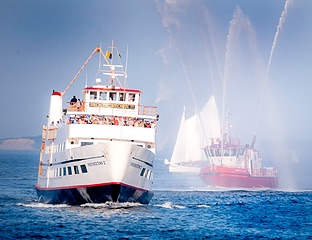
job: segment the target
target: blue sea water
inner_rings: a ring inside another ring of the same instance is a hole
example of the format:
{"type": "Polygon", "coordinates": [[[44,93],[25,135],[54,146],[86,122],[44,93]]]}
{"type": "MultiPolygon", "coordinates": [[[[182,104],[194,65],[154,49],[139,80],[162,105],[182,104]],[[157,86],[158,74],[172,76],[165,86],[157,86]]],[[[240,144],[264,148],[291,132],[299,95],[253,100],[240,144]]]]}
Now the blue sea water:
{"type": "Polygon", "coordinates": [[[30,152],[5,152],[0,152],[0,187],[1,191],[0,200],[0,235],[1,239],[99,239],[312,239],[312,190],[287,191],[283,190],[238,190],[212,189],[205,186],[196,175],[182,175],[170,174],[160,161],[155,162],[154,184],[155,194],[149,205],[108,203],[104,204],[87,204],[79,206],[57,205],[51,205],[38,203],[34,186],[37,177],[38,153],[30,152]]]}

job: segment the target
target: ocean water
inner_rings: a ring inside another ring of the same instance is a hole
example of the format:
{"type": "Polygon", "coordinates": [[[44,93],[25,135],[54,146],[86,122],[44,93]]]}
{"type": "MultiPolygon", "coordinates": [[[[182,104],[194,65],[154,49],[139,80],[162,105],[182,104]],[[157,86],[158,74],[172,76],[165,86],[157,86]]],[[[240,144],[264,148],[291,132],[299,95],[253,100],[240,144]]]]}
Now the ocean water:
{"type": "Polygon", "coordinates": [[[1,191],[0,200],[0,235],[1,239],[126,239],[312,239],[312,190],[299,190],[295,191],[283,190],[238,190],[212,189],[205,186],[196,175],[169,174],[161,160],[155,162],[154,184],[155,194],[149,205],[108,203],[104,204],[87,204],[79,206],[57,205],[50,205],[38,203],[34,186],[37,176],[38,152],[0,152],[0,187],[1,191]]]}

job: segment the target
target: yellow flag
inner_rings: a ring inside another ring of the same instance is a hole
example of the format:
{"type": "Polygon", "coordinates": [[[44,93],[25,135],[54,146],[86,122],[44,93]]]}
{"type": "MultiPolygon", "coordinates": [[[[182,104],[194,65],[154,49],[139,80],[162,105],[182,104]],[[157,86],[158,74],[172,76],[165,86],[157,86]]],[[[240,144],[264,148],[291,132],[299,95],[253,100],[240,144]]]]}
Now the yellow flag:
{"type": "Polygon", "coordinates": [[[108,51],[106,51],[106,55],[105,53],[106,58],[112,59],[112,53],[108,51]]]}

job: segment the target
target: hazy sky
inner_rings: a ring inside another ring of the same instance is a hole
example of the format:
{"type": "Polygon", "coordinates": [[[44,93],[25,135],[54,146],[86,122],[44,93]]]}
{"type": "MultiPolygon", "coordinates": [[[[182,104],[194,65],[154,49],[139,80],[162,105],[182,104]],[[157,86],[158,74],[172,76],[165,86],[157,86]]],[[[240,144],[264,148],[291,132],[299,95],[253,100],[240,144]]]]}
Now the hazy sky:
{"type": "MultiPolygon", "coordinates": [[[[292,150],[297,151],[296,145],[312,143],[312,93],[312,0],[289,0],[285,9],[285,0],[208,0],[204,1],[184,0],[151,1],[143,0],[83,1],[79,0],[0,0],[0,77],[1,81],[0,96],[1,105],[0,138],[28,136],[36,136],[41,134],[41,126],[46,123],[51,90],[63,91],[95,47],[101,44],[105,50],[113,40],[124,55],[128,44],[129,51],[128,72],[128,87],[143,90],[143,105],[158,105],[160,116],[158,131],[158,151],[171,155],[184,105],[188,116],[193,114],[196,108],[200,110],[211,95],[215,94],[220,108],[221,104],[222,81],[226,83],[227,102],[231,116],[230,120],[235,128],[234,133],[242,138],[242,142],[250,142],[253,135],[257,133],[258,144],[269,142],[275,143],[279,151],[293,140],[292,150]],[[269,61],[270,67],[267,73],[269,61]]],[[[83,72],[68,93],[67,100],[73,94],[80,95],[87,73],[90,83],[94,73],[83,72]]]]}

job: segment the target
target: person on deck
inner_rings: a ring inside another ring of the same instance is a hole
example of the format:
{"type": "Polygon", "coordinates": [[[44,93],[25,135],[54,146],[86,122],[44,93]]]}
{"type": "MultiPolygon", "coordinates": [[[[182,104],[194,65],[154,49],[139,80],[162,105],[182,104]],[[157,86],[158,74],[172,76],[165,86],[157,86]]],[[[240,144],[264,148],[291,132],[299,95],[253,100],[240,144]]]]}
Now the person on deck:
{"type": "Polygon", "coordinates": [[[77,99],[74,95],[70,102],[72,103],[76,103],[77,101],[77,99]]]}

